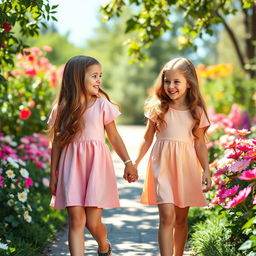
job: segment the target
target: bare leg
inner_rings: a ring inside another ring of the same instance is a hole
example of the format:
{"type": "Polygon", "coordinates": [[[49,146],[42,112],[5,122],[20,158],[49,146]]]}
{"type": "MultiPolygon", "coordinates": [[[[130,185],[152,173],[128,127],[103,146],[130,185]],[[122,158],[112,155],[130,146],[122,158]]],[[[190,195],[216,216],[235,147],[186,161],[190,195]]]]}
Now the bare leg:
{"type": "Polygon", "coordinates": [[[174,256],[182,256],[183,254],[185,245],[187,240],[188,228],[187,220],[188,218],[189,207],[184,208],[180,208],[176,206],[175,205],[176,221],[175,219],[174,234],[174,256]]]}
{"type": "Polygon", "coordinates": [[[160,221],[159,228],[158,237],[160,252],[161,256],[171,256],[173,251],[173,231],[175,220],[175,209],[173,204],[160,204],[159,206],[158,204],[160,221]]]}
{"type": "Polygon", "coordinates": [[[92,207],[87,207],[86,210],[86,215],[87,221],[86,225],[88,229],[94,238],[97,242],[99,247],[99,251],[102,253],[104,253],[108,252],[109,248],[109,246],[107,240],[107,230],[106,226],[102,223],[101,218],[102,220],[102,211],[104,211],[100,208],[92,207]]]}
{"type": "Polygon", "coordinates": [[[74,206],[70,207],[67,207],[69,222],[69,232],[68,236],[69,242],[69,246],[70,252],[72,256],[80,256],[84,255],[84,230],[86,222],[86,216],[84,207],[78,206],[74,206]]]}

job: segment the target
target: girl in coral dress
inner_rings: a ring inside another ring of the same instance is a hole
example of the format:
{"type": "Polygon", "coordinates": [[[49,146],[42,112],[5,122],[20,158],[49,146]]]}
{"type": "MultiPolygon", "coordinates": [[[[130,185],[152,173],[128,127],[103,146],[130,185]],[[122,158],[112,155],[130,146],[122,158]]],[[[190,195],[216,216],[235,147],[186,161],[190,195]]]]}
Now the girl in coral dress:
{"type": "Polygon", "coordinates": [[[195,69],[191,61],[185,58],[176,58],[166,64],[160,73],[158,78],[155,83],[155,95],[148,100],[145,105],[145,115],[148,119],[146,131],[135,164],[136,169],[141,160],[148,150],[153,141],[154,135],[156,135],[156,141],[154,145],[150,156],[141,202],[150,205],[158,205],[160,221],[158,236],[159,245],[161,256],[171,256],[173,252],[175,256],[182,256],[187,236],[187,219],[190,206],[207,206],[203,192],[209,191],[211,184],[207,148],[205,142],[205,132],[209,126],[209,122],[203,100],[199,90],[198,80],[195,69]]]}
{"type": "Polygon", "coordinates": [[[137,171],[132,164],[124,144],[116,128],[114,120],[121,114],[113,104],[112,104],[106,92],[103,91],[101,87],[102,83],[101,79],[102,75],[101,65],[96,59],[86,56],[75,56],[69,60],[65,66],[60,91],[57,99],[57,103],[54,107],[50,115],[48,122],[50,126],[49,133],[52,139],[52,145],[50,179],[50,190],[53,195],[51,205],[58,209],[67,209],[69,221],[69,247],[72,256],[79,256],[84,255],[84,229],[86,226],[98,244],[98,255],[106,256],[111,254],[111,246],[107,239],[107,232],[106,227],[101,221],[103,208],[110,208],[119,207],[119,201],[115,174],[110,152],[105,142],[105,130],[114,149],[123,161],[125,165],[124,174],[124,178],[130,182],[137,180],[137,171]]]}

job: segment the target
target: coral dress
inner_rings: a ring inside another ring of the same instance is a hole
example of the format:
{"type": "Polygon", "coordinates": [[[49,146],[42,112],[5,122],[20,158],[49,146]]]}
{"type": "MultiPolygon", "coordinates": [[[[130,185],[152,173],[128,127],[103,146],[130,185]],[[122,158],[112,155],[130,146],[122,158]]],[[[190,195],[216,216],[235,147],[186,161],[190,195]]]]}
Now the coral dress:
{"type": "MultiPolygon", "coordinates": [[[[181,208],[192,206],[205,206],[207,205],[205,197],[202,191],[202,169],[196,154],[194,146],[194,137],[192,133],[192,129],[194,125],[194,120],[189,110],[185,110],[183,111],[170,108],[165,116],[166,126],[163,125],[160,130],[156,135],[156,141],[152,149],[150,157],[145,181],[141,199],[141,203],[149,205],[154,205],[158,204],[171,203],[181,208]]],[[[209,127],[209,123],[204,112],[202,111],[199,128],[209,127]]],[[[149,114],[144,115],[155,123],[156,118],[149,114]]]]}
{"type": "MultiPolygon", "coordinates": [[[[56,196],[53,196],[50,205],[58,209],[63,209],[69,206],[76,206],[106,208],[114,208],[120,206],[117,188],[116,178],[110,152],[108,147],[105,142],[105,131],[104,126],[114,120],[120,113],[106,98],[97,98],[93,105],[86,110],[84,115],[85,127],[81,135],[71,143],[67,145],[62,149],[58,167],[58,178],[56,196]]],[[[52,110],[47,124],[52,125],[56,116],[57,105],[52,110]]]]}

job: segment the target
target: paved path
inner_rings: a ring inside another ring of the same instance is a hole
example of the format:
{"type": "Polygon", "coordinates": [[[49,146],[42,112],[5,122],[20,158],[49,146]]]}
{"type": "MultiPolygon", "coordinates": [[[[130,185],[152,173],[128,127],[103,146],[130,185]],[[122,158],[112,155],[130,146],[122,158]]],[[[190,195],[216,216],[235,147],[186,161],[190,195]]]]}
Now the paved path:
{"type": "MultiPolygon", "coordinates": [[[[158,216],[157,207],[140,205],[139,201],[146,169],[147,160],[149,153],[144,158],[139,167],[139,173],[140,177],[138,181],[130,184],[122,178],[124,165],[114,151],[112,156],[116,171],[121,207],[116,209],[105,209],[103,221],[107,226],[108,230],[108,237],[112,244],[113,250],[113,256],[140,256],[159,256],[157,238],[158,216]]],[[[141,126],[119,126],[118,129],[128,149],[131,158],[134,159],[138,150],[138,146],[143,135],[145,127],[141,126]]],[[[67,226],[62,231],[57,234],[57,239],[48,245],[42,255],[49,256],[70,255],[68,248],[67,235],[67,226]]],[[[96,255],[97,245],[87,230],[85,233],[85,255],[92,256],[96,255]]],[[[188,251],[183,255],[192,255],[188,251]]]]}

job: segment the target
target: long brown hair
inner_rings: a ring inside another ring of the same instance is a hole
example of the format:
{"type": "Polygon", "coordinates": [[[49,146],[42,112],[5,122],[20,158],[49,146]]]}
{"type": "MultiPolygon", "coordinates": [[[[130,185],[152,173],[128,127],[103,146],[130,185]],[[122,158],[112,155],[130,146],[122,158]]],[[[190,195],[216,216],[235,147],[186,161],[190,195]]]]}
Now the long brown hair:
{"type": "Polygon", "coordinates": [[[145,104],[145,112],[151,112],[156,118],[156,122],[155,124],[158,131],[160,126],[165,123],[164,119],[165,115],[168,111],[171,100],[164,90],[164,82],[165,72],[171,70],[177,70],[183,74],[187,82],[190,86],[190,88],[187,88],[186,101],[188,107],[194,120],[195,120],[195,124],[192,130],[193,135],[196,137],[195,134],[196,129],[199,127],[200,119],[200,114],[199,108],[201,108],[205,113],[208,120],[209,121],[204,101],[199,88],[199,84],[195,68],[192,62],[188,59],[183,57],[179,57],[172,60],[165,64],[154,84],[154,96],[148,99],[145,104]]]}
{"type": "MultiPolygon", "coordinates": [[[[87,91],[85,85],[85,75],[89,66],[96,65],[101,65],[96,59],[88,56],[74,56],[66,63],[63,74],[61,86],[57,97],[54,102],[57,104],[57,111],[55,120],[53,125],[48,129],[48,135],[51,141],[55,139],[59,146],[63,146],[73,141],[76,135],[82,131],[84,124],[82,116],[86,110],[88,104],[87,99],[87,91]],[[84,104],[81,103],[81,96],[84,95],[84,104]]],[[[110,101],[108,94],[100,88],[99,91],[99,96],[102,96],[106,98],[110,101]]]]}

